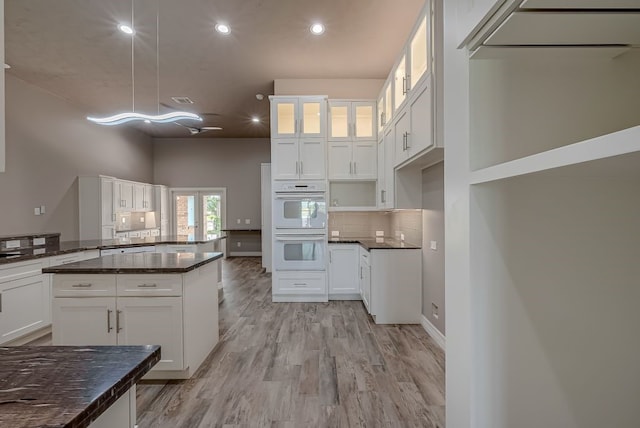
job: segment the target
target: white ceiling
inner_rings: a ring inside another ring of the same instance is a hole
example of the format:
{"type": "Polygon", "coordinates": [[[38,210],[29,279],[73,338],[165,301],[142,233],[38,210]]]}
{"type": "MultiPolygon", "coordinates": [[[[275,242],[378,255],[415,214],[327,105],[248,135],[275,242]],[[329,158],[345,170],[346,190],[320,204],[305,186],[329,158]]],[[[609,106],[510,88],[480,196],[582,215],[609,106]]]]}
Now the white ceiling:
{"type": "MultiPolygon", "coordinates": [[[[208,137],[268,137],[269,100],[256,101],[255,93],[273,94],[273,79],[300,78],[386,78],[423,4],[422,0],[135,0],[135,89],[136,111],[156,113],[156,6],[159,1],[160,102],[199,113],[216,113],[205,117],[204,125],[224,127],[224,131],[212,131],[201,135],[208,137]],[[316,19],[326,24],[326,33],[318,38],[310,34],[309,27],[316,19]],[[221,36],[213,30],[216,22],[227,22],[233,30],[230,36],[221,36]],[[171,101],[171,96],[187,96],[196,102],[191,106],[180,106],[171,101]],[[252,115],[259,115],[264,121],[256,126],[249,121],[252,115]]],[[[80,107],[88,115],[104,115],[130,110],[132,102],[131,71],[131,39],[115,28],[118,22],[131,22],[131,0],[5,0],[5,30],[6,62],[12,66],[7,72],[66,99],[80,107]]],[[[189,131],[176,125],[135,125],[151,136],[187,136],[189,131]]],[[[170,111],[160,106],[160,112],[170,111]]]]}

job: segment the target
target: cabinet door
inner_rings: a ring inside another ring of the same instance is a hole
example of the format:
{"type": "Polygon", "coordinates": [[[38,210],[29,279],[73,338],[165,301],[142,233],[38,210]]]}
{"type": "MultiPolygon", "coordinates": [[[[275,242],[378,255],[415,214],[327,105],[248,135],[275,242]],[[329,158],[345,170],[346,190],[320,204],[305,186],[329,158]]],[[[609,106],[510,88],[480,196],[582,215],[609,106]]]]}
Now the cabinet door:
{"type": "Polygon", "coordinates": [[[362,268],[362,299],[367,310],[371,315],[371,295],[372,297],[371,288],[371,269],[369,264],[363,263],[362,268]]]}
{"type": "MultiPolygon", "coordinates": [[[[418,86],[422,78],[426,75],[430,65],[430,59],[431,55],[429,51],[430,25],[426,14],[420,19],[420,23],[410,40],[408,48],[410,68],[409,77],[410,84],[412,89],[418,86]]],[[[430,18],[430,6],[427,0],[426,10],[430,18]]]]}
{"type": "Polygon", "coordinates": [[[103,224],[101,231],[101,239],[114,239],[115,237],[115,226],[112,225],[108,226],[104,226],[103,224]]]}
{"type": "Polygon", "coordinates": [[[329,245],[329,294],[359,294],[358,271],[358,265],[359,249],[357,245],[334,244],[336,245],[329,245]]]}
{"type": "Polygon", "coordinates": [[[100,178],[101,186],[101,223],[103,226],[115,224],[115,203],[114,180],[107,178],[100,178]]]}
{"type": "Polygon", "coordinates": [[[411,143],[409,141],[411,137],[409,134],[410,130],[410,114],[405,110],[395,123],[394,129],[395,151],[395,166],[409,158],[408,157],[408,148],[411,143]]]}
{"type": "Polygon", "coordinates": [[[137,183],[133,185],[133,189],[134,211],[145,211],[145,185],[137,183]]]}
{"type": "Polygon", "coordinates": [[[298,159],[298,143],[297,139],[272,139],[272,161],[273,179],[297,179],[298,177],[299,166],[298,159]]]}
{"type": "Polygon", "coordinates": [[[0,343],[11,341],[43,327],[48,324],[50,299],[50,289],[47,275],[39,274],[3,283],[0,293],[0,343]]]}
{"type": "Polygon", "coordinates": [[[161,345],[161,361],[153,368],[159,370],[179,370],[184,368],[182,309],[182,297],[125,297],[117,299],[117,315],[119,320],[118,345],[161,345]]]}
{"type": "Polygon", "coordinates": [[[385,208],[385,204],[386,200],[385,196],[386,169],[385,171],[385,150],[384,139],[383,137],[379,139],[377,146],[377,200],[376,204],[378,208],[385,208]]]}
{"type": "Polygon", "coordinates": [[[351,103],[347,101],[329,101],[329,130],[328,141],[350,141],[353,134],[351,119],[351,103]]]}
{"type": "Polygon", "coordinates": [[[358,140],[374,140],[376,137],[376,129],[375,125],[376,119],[376,107],[374,102],[353,102],[351,106],[352,126],[352,131],[353,139],[358,140]]]}
{"type": "Polygon", "coordinates": [[[116,345],[116,297],[92,297],[90,298],[53,298],[53,316],[52,345],[116,345]]]}
{"type": "Polygon", "coordinates": [[[422,83],[417,89],[420,93],[410,101],[409,109],[411,118],[411,132],[407,142],[407,156],[411,157],[416,154],[429,147],[433,146],[434,142],[432,123],[433,123],[432,114],[432,99],[431,82],[428,76],[423,85],[422,83]]]}
{"type": "Polygon", "coordinates": [[[408,90],[407,86],[406,69],[406,57],[407,56],[403,55],[400,61],[394,70],[393,75],[394,96],[393,109],[394,113],[397,112],[400,107],[403,103],[406,97],[406,94],[408,90]]]}
{"type": "Polygon", "coordinates": [[[298,98],[279,98],[271,100],[271,138],[296,137],[298,134],[298,98]]]}
{"type": "Polygon", "coordinates": [[[321,138],[301,138],[299,142],[299,175],[300,179],[326,179],[325,162],[325,140],[321,138]]]}
{"type": "Polygon", "coordinates": [[[384,200],[384,208],[388,209],[395,208],[395,198],[394,194],[395,184],[395,172],[394,168],[395,164],[395,131],[392,126],[385,131],[384,140],[384,149],[385,153],[384,164],[385,176],[383,200],[384,200]]]}
{"type": "Polygon", "coordinates": [[[353,143],[353,177],[360,179],[376,179],[377,177],[376,171],[377,165],[377,146],[376,141],[357,141],[353,143]]]}
{"type": "Polygon", "coordinates": [[[119,185],[120,190],[119,192],[120,198],[120,202],[119,206],[121,211],[129,211],[133,210],[134,206],[133,195],[134,191],[133,187],[133,183],[125,182],[120,182],[119,185]]]}
{"type": "Polygon", "coordinates": [[[344,141],[346,142],[330,142],[328,150],[329,166],[328,164],[329,174],[329,179],[348,179],[352,178],[353,167],[352,156],[352,143],[344,141]]]}
{"type": "Polygon", "coordinates": [[[324,137],[326,130],[326,100],[318,98],[313,98],[309,99],[304,97],[299,99],[299,112],[298,135],[305,138],[312,137],[324,137]]]}
{"type": "Polygon", "coordinates": [[[384,93],[384,119],[385,125],[390,123],[394,116],[395,116],[393,106],[393,83],[392,85],[393,80],[387,81],[386,87],[384,93]]]}
{"type": "Polygon", "coordinates": [[[154,186],[153,186],[149,184],[145,184],[144,187],[144,210],[147,211],[155,211],[156,207],[155,206],[155,195],[154,186]]]}
{"type": "Polygon", "coordinates": [[[385,115],[384,108],[384,90],[377,102],[377,130],[378,134],[381,134],[384,126],[385,125],[384,116],[385,115]]]}

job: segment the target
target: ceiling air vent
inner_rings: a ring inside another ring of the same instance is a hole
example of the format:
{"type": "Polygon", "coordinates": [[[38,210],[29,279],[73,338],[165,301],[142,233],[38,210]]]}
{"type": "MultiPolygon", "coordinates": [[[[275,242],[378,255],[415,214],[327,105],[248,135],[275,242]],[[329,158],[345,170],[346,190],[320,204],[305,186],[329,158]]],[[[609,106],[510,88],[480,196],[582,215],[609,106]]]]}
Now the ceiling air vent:
{"type": "Polygon", "coordinates": [[[172,100],[178,104],[194,104],[194,103],[190,98],[186,97],[171,97],[172,100]]]}

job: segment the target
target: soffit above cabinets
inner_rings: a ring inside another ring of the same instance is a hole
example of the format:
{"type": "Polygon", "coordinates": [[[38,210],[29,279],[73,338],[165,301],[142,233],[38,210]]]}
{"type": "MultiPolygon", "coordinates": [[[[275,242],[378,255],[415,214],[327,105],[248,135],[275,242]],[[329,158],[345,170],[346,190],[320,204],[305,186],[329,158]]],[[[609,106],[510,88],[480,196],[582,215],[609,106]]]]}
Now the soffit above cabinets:
{"type": "Polygon", "coordinates": [[[525,48],[529,49],[557,47],[565,49],[569,47],[592,47],[600,50],[605,55],[619,54],[621,48],[626,49],[640,46],[640,0],[506,0],[494,15],[489,18],[486,24],[467,44],[472,56],[478,58],[484,56],[477,53],[488,48],[495,50],[509,47],[511,52],[514,48],[525,48]]]}

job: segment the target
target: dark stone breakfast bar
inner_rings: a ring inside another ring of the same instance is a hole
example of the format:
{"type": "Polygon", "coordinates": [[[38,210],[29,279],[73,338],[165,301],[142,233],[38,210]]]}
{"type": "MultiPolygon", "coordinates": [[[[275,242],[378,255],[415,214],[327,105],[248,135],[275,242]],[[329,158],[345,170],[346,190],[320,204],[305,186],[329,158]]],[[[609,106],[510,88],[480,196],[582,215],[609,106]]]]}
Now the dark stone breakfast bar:
{"type": "Polygon", "coordinates": [[[44,268],[43,273],[53,274],[52,335],[53,345],[161,345],[162,355],[157,365],[146,375],[144,379],[185,379],[191,377],[218,342],[218,278],[222,253],[135,253],[131,254],[117,254],[44,268]]]}
{"type": "Polygon", "coordinates": [[[135,384],[161,359],[159,346],[51,347],[22,347],[0,347],[0,426],[13,428],[56,427],[81,428],[91,426],[116,428],[133,426],[135,422],[135,384]]]}

